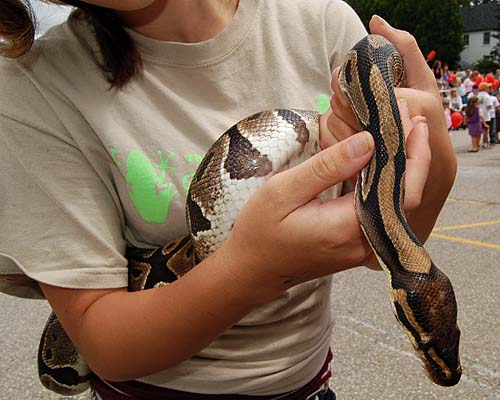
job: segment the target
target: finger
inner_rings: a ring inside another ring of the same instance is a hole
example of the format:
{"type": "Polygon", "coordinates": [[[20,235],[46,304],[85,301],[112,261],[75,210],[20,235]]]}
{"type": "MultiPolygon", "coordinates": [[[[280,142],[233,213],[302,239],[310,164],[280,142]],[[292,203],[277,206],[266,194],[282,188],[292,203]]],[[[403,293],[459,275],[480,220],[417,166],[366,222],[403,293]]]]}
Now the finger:
{"type": "Polygon", "coordinates": [[[414,126],[410,117],[408,106],[408,104],[406,100],[402,98],[398,98],[398,100],[397,101],[403,127],[404,134],[406,139],[413,128],[414,126]]]}
{"type": "Polygon", "coordinates": [[[431,161],[431,152],[429,144],[429,133],[425,117],[418,116],[411,119],[416,126],[411,131],[407,139],[406,146],[407,158],[405,180],[405,192],[404,207],[405,211],[410,211],[416,209],[420,204],[423,192],[427,179],[431,161]]]}
{"type": "MultiPolygon", "coordinates": [[[[336,141],[340,141],[344,140],[353,135],[359,132],[361,130],[356,130],[352,128],[352,126],[345,122],[345,120],[335,112],[332,110],[331,114],[328,117],[327,122],[327,126],[328,130],[335,139],[336,141]]],[[[322,142],[322,148],[325,148],[329,146],[323,146],[322,142]]]]}
{"type": "Polygon", "coordinates": [[[406,83],[408,87],[424,90],[434,90],[438,95],[437,86],[432,72],[428,66],[422,53],[419,48],[416,40],[411,34],[405,31],[396,29],[391,26],[381,17],[374,15],[370,21],[369,25],[371,33],[382,35],[392,43],[402,56],[404,62],[406,73],[406,83]]]}
{"type": "Polygon", "coordinates": [[[306,231],[309,231],[317,243],[323,238],[327,238],[333,242],[337,243],[341,243],[344,236],[351,238],[359,237],[363,236],[356,214],[354,197],[354,193],[349,193],[340,197],[324,201],[314,200],[299,208],[289,215],[285,221],[292,224],[296,221],[301,221],[300,223],[306,231]],[[338,226],[345,227],[339,230],[338,226]]]}
{"type": "Polygon", "coordinates": [[[348,124],[356,132],[361,131],[361,127],[355,115],[351,105],[347,97],[343,92],[340,86],[338,77],[339,75],[340,67],[337,67],[333,72],[332,76],[331,85],[334,94],[331,98],[331,102],[330,102],[332,110],[348,124]]]}
{"type": "Polygon", "coordinates": [[[256,197],[262,200],[259,206],[268,209],[272,207],[275,214],[278,218],[283,219],[291,212],[315,198],[323,191],[349,178],[363,168],[368,162],[373,154],[374,144],[373,139],[368,132],[361,132],[324,150],[295,167],[274,176],[262,187],[263,193],[256,197]]]}
{"type": "Polygon", "coordinates": [[[372,254],[372,250],[361,229],[355,209],[354,193],[349,193],[343,196],[325,201],[311,201],[304,206],[299,208],[285,218],[282,222],[285,227],[288,223],[291,227],[302,226],[304,231],[310,232],[311,243],[315,243],[314,251],[327,239],[329,243],[335,243],[336,248],[345,248],[346,262],[348,258],[351,265],[360,265],[372,254]]]}

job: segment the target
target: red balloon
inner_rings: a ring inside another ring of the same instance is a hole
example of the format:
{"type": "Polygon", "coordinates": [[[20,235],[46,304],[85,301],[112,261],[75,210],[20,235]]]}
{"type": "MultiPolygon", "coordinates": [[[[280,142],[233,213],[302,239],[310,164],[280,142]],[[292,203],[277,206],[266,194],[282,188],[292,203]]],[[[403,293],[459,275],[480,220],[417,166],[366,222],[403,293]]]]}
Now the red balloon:
{"type": "Polygon", "coordinates": [[[463,121],[463,117],[461,113],[459,112],[453,112],[451,115],[452,128],[457,128],[461,125],[463,121]]]}
{"type": "Polygon", "coordinates": [[[495,78],[492,84],[493,89],[498,89],[500,85],[500,81],[496,79],[495,78]]]}
{"type": "Polygon", "coordinates": [[[480,75],[478,75],[475,81],[476,84],[479,85],[481,85],[479,84],[483,81],[483,77],[480,75]]]}
{"type": "Polygon", "coordinates": [[[449,74],[448,81],[449,83],[453,83],[455,82],[457,77],[456,74],[449,74]]]}
{"type": "Polygon", "coordinates": [[[432,61],[435,57],[437,54],[438,53],[434,50],[431,50],[428,54],[426,60],[428,61],[432,61]]]}
{"type": "Polygon", "coordinates": [[[486,82],[491,83],[493,83],[495,79],[493,74],[492,73],[488,73],[486,76],[486,82]]]}

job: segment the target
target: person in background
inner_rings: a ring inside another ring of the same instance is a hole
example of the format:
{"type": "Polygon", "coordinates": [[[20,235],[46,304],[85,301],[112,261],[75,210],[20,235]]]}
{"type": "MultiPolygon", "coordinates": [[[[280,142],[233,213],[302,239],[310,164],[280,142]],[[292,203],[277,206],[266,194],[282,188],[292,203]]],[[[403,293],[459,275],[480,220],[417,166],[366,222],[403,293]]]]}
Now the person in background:
{"type": "Polygon", "coordinates": [[[443,79],[446,84],[448,84],[451,82],[449,81],[451,72],[450,73],[448,64],[444,64],[443,69],[443,79]]]}
{"type": "Polygon", "coordinates": [[[448,97],[444,97],[442,101],[445,119],[448,130],[450,130],[452,126],[451,116],[450,105],[450,101],[448,97]]]}
{"type": "Polygon", "coordinates": [[[464,72],[465,72],[465,76],[464,79],[467,78],[469,78],[471,74],[472,70],[471,72],[471,68],[466,68],[464,72]]]}
{"type": "Polygon", "coordinates": [[[496,69],[495,74],[495,79],[500,80],[500,69],[496,69]]]}
{"type": "Polygon", "coordinates": [[[467,152],[478,152],[480,148],[480,139],[484,129],[486,125],[479,106],[479,98],[476,96],[471,96],[468,100],[465,110],[465,121],[464,121],[468,128],[468,132],[471,138],[471,149],[467,152]]]}
{"type": "MultiPolygon", "coordinates": [[[[495,111],[496,113],[496,136],[495,134],[496,143],[500,143],[500,139],[499,135],[500,129],[500,106],[497,106],[495,111]]],[[[500,92],[497,92],[496,97],[498,102],[500,103],[500,92]]]]}
{"type": "Polygon", "coordinates": [[[442,64],[440,60],[436,60],[433,64],[432,69],[439,90],[444,90],[446,86],[446,83],[444,82],[443,75],[443,71],[442,64]]]}
{"type": "MultiPolygon", "coordinates": [[[[477,73],[475,72],[471,72],[466,78],[464,81],[464,83],[466,91],[466,95],[469,96],[473,91],[474,86],[476,85],[475,81],[477,77],[477,73]]],[[[471,70],[469,69],[468,69],[469,71],[471,70]]]]}
{"type": "MultiPolygon", "coordinates": [[[[458,113],[463,114],[463,110],[464,106],[462,100],[462,98],[458,95],[457,90],[456,88],[451,88],[450,93],[450,97],[448,98],[449,102],[450,118],[451,120],[451,114],[458,112],[458,113]]],[[[454,130],[455,130],[459,128],[459,126],[455,127],[450,128],[454,130]]]]}
{"type": "Polygon", "coordinates": [[[472,88],[471,92],[467,94],[467,100],[473,96],[475,96],[477,97],[479,93],[479,86],[476,84],[475,83],[472,87],[472,88]]]}
{"type": "Polygon", "coordinates": [[[491,147],[489,141],[489,132],[491,124],[491,116],[490,111],[492,108],[492,104],[490,96],[488,92],[489,88],[492,86],[490,83],[482,81],[478,88],[479,91],[477,95],[479,102],[481,113],[484,117],[485,123],[486,125],[483,131],[482,147],[487,149],[491,147]]]}
{"type": "Polygon", "coordinates": [[[462,104],[464,107],[467,102],[467,95],[466,88],[464,82],[462,78],[457,76],[457,78],[455,84],[455,85],[457,89],[457,94],[461,97],[462,103],[462,104]]]}
{"type": "Polygon", "coordinates": [[[490,145],[493,146],[498,143],[496,134],[497,130],[496,126],[497,124],[496,115],[496,111],[500,105],[499,101],[496,95],[493,94],[493,87],[490,85],[487,91],[489,93],[492,106],[489,111],[490,115],[489,138],[490,145]]]}
{"type": "Polygon", "coordinates": [[[433,64],[432,69],[434,76],[436,80],[439,80],[443,78],[443,71],[442,64],[440,60],[436,60],[433,64]]]}
{"type": "Polygon", "coordinates": [[[462,112],[464,106],[462,100],[463,99],[459,96],[458,91],[456,88],[451,88],[449,102],[450,100],[450,109],[451,113],[456,112],[462,112]]]}

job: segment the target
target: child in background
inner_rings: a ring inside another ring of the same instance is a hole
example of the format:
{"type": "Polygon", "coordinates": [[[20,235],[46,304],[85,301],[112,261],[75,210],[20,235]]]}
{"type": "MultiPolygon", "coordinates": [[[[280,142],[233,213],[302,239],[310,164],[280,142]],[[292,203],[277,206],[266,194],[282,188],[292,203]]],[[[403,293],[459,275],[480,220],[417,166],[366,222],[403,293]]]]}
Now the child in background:
{"type": "Polygon", "coordinates": [[[463,106],[462,98],[460,97],[456,88],[452,88],[450,91],[450,99],[449,97],[450,107],[451,113],[456,112],[462,112],[463,106]]]}
{"type": "Polygon", "coordinates": [[[456,83],[455,85],[457,89],[457,94],[461,97],[462,101],[462,105],[465,105],[467,101],[467,94],[465,85],[461,77],[457,76],[456,83]]]}
{"type": "Polygon", "coordinates": [[[468,132],[471,137],[471,149],[467,152],[478,152],[480,145],[480,139],[483,132],[483,129],[487,126],[483,116],[480,111],[479,102],[479,98],[476,96],[471,96],[468,100],[465,111],[465,122],[468,127],[468,132]]]}
{"type": "Polygon", "coordinates": [[[446,96],[442,101],[446,123],[448,130],[450,130],[452,125],[451,116],[450,105],[450,101],[446,96]]]}

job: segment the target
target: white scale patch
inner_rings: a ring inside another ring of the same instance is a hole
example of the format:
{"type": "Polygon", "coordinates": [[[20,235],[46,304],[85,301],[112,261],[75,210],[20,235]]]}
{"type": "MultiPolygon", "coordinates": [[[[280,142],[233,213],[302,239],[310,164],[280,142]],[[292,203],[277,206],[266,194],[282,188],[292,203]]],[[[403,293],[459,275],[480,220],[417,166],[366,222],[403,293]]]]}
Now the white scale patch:
{"type": "Polygon", "coordinates": [[[210,243],[209,252],[215,251],[227,238],[239,212],[251,195],[273,175],[282,171],[293,167],[306,160],[319,151],[319,128],[316,122],[303,118],[309,131],[309,140],[305,145],[297,140],[297,133],[294,129],[293,125],[277,116],[280,121],[274,128],[264,132],[257,132],[245,136],[256,150],[263,156],[267,156],[272,164],[272,171],[265,177],[253,177],[245,179],[231,179],[229,173],[224,170],[224,166],[219,167],[222,178],[222,195],[215,199],[214,214],[210,214],[200,206],[206,219],[210,221],[212,229],[208,231],[198,233],[199,240],[207,239],[210,243]]]}

